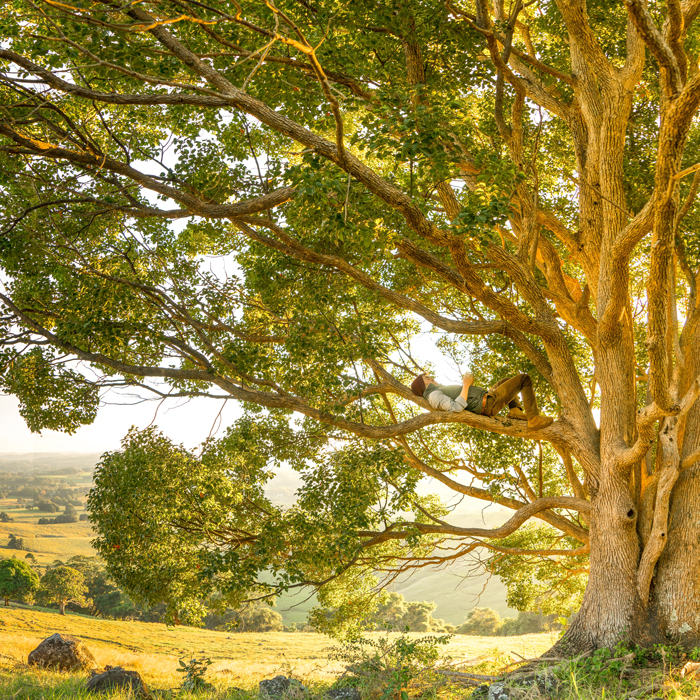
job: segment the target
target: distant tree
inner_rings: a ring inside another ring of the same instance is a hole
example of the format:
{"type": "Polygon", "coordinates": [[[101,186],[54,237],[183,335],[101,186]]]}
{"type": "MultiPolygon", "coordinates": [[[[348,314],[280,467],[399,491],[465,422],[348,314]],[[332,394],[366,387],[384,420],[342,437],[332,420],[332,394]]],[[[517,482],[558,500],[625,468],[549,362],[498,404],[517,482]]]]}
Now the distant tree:
{"type": "Polygon", "coordinates": [[[0,596],[4,598],[5,606],[8,607],[10,598],[27,602],[31,602],[34,592],[39,588],[39,578],[30,565],[23,561],[12,558],[0,561],[0,596]]]}
{"type": "Polygon", "coordinates": [[[41,579],[41,589],[42,597],[49,602],[58,604],[60,614],[65,616],[65,605],[71,603],[81,606],[87,606],[89,602],[85,595],[87,588],[84,575],[76,569],[66,566],[58,566],[47,571],[41,579]]]}
{"type": "Polygon", "coordinates": [[[89,519],[89,515],[86,513],[81,513],[79,517],[79,521],[81,522],[88,521],[89,519]]]}
{"type": "Polygon", "coordinates": [[[402,622],[404,627],[408,627],[411,632],[429,632],[433,630],[435,622],[432,613],[437,607],[435,603],[427,602],[408,602],[406,606],[407,610],[402,622]]]}
{"type": "Polygon", "coordinates": [[[44,500],[39,500],[36,505],[37,509],[41,512],[45,512],[52,513],[57,512],[61,509],[53,502],[44,500]]]}
{"type": "Polygon", "coordinates": [[[37,561],[33,553],[29,552],[25,555],[25,560],[35,565],[37,564],[37,561]]]}
{"type": "MultiPolygon", "coordinates": [[[[434,618],[432,614],[437,606],[431,602],[412,602],[406,601],[404,595],[396,592],[384,592],[381,596],[375,610],[365,618],[365,625],[375,629],[393,629],[403,630],[407,628],[412,632],[452,632],[455,628],[441,619],[434,618]]],[[[336,610],[330,614],[346,614],[341,610],[336,610]]]]}
{"type": "Polygon", "coordinates": [[[18,537],[13,534],[9,534],[9,540],[7,546],[8,549],[25,550],[26,548],[24,540],[22,537],[18,537]]]}
{"type": "Polygon", "coordinates": [[[52,520],[48,518],[42,517],[43,518],[39,518],[38,523],[40,525],[51,524],[52,520]]]}
{"type": "Polygon", "coordinates": [[[231,608],[224,611],[212,611],[206,617],[204,623],[207,629],[225,630],[237,632],[264,632],[281,631],[285,629],[282,616],[268,604],[260,601],[254,601],[237,610],[231,608]]]}
{"type": "Polygon", "coordinates": [[[13,522],[15,520],[11,517],[5,512],[0,512],[0,522],[4,523],[13,522]]]}
{"type": "Polygon", "coordinates": [[[457,634],[462,634],[478,636],[496,636],[503,622],[497,612],[489,608],[475,608],[469,613],[465,622],[455,630],[457,634]]]}
{"type": "Polygon", "coordinates": [[[517,618],[505,618],[501,627],[498,632],[498,636],[513,636],[527,634],[531,634],[550,630],[553,626],[558,626],[555,621],[557,617],[557,614],[545,615],[537,612],[527,611],[520,611],[517,618]]]}
{"type": "Polygon", "coordinates": [[[243,632],[263,632],[282,631],[284,626],[282,616],[268,605],[264,603],[255,602],[247,605],[242,608],[233,615],[231,621],[234,631],[243,632]]]}
{"type": "Polygon", "coordinates": [[[59,515],[51,521],[54,524],[61,524],[78,522],[78,516],[75,507],[69,503],[65,506],[64,513],[59,515]]]}

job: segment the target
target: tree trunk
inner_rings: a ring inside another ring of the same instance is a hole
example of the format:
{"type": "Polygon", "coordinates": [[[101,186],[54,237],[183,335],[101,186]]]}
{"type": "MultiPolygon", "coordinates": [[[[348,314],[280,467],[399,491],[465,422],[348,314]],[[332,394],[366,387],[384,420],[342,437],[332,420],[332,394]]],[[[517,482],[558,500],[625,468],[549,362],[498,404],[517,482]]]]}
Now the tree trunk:
{"type": "MultiPolygon", "coordinates": [[[[700,518],[697,513],[700,500],[700,460],[683,469],[683,462],[700,448],[700,401],[694,407],[690,410],[682,428],[680,453],[681,461],[681,472],[672,494],[668,524],[667,545],[658,563],[652,600],[665,632],[669,637],[687,647],[700,646],[700,518]]],[[[697,351],[700,334],[700,329],[693,340],[694,351],[687,359],[685,390],[692,379],[700,375],[700,355],[697,351]]]]}
{"type": "Polygon", "coordinates": [[[639,559],[639,545],[636,529],[637,514],[627,483],[621,478],[611,478],[601,485],[601,489],[592,499],[590,534],[591,540],[590,573],[582,605],[574,620],[554,649],[559,655],[572,656],[592,649],[615,646],[618,642],[626,639],[644,645],[657,641],[637,591],[637,570],[639,559]]]}
{"type": "Polygon", "coordinates": [[[5,605],[5,607],[9,607],[9,598],[5,597],[4,599],[5,605]]]}
{"type": "Polygon", "coordinates": [[[697,514],[697,505],[700,501],[700,462],[681,474],[673,494],[673,502],[668,531],[668,543],[658,564],[653,594],[655,608],[665,632],[669,637],[682,643],[686,646],[697,646],[700,642],[700,520],[697,514]]]}
{"type": "Polygon", "coordinates": [[[59,603],[59,614],[61,615],[65,615],[65,603],[66,602],[62,601],[60,602],[59,603]]]}

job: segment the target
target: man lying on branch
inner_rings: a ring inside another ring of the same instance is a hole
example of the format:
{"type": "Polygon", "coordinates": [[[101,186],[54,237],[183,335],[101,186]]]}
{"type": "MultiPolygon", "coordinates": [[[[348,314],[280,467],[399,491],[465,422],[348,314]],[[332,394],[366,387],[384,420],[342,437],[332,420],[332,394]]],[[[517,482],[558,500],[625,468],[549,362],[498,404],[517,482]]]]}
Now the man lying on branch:
{"type": "Polygon", "coordinates": [[[474,376],[470,373],[465,373],[462,385],[440,385],[428,374],[421,374],[412,382],[411,389],[414,395],[424,397],[434,409],[439,410],[458,412],[465,410],[491,417],[497,415],[507,403],[509,407],[508,417],[514,419],[527,420],[529,429],[542,429],[552,424],[553,418],[540,415],[530,376],[526,374],[519,374],[513,377],[503,379],[489,389],[474,386],[474,376]],[[519,403],[518,394],[522,394],[523,406],[519,403]]]}

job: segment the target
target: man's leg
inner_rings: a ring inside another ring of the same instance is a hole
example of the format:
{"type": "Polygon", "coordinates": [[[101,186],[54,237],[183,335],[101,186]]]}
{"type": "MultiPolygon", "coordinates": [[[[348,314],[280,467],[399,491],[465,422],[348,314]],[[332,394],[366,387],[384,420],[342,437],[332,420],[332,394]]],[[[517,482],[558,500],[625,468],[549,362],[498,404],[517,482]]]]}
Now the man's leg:
{"type": "MultiPolygon", "coordinates": [[[[512,400],[507,403],[510,409],[518,408],[519,409],[523,409],[517,394],[512,400]]],[[[495,389],[510,379],[511,378],[507,378],[501,379],[488,390],[489,394],[493,394],[495,389]]]]}
{"type": "Polygon", "coordinates": [[[513,401],[521,392],[524,406],[524,412],[530,427],[539,428],[551,424],[552,420],[539,417],[539,411],[533,389],[531,378],[526,374],[520,374],[501,381],[488,392],[495,398],[487,402],[487,414],[491,416],[497,415],[503,407],[513,401]]]}
{"type": "Polygon", "coordinates": [[[489,400],[487,407],[489,415],[494,416],[498,414],[503,408],[517,397],[521,390],[525,376],[529,381],[529,376],[520,374],[500,381],[488,392],[494,397],[493,403],[489,400]]]}

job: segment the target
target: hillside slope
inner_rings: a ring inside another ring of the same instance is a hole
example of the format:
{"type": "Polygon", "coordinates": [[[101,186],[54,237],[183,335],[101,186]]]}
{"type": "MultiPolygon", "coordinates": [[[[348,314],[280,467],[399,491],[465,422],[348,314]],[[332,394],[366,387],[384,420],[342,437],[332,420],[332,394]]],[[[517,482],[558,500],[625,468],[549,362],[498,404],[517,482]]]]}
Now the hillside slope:
{"type": "MultiPolygon", "coordinates": [[[[173,688],[183,680],[176,672],[179,656],[207,656],[216,662],[211,668],[211,676],[227,683],[253,688],[261,679],[293,671],[298,677],[320,680],[333,678],[342,667],[328,659],[329,650],[336,644],[324,635],[309,633],[245,633],[235,634],[180,627],[175,628],[155,623],[121,622],[74,615],[61,616],[54,612],[25,608],[0,608],[0,689],[2,688],[3,664],[7,670],[19,662],[26,662],[27,654],[45,638],[56,632],[70,634],[83,640],[93,653],[99,665],[118,665],[138,670],[154,688],[173,688]]],[[[556,639],[556,634],[539,634],[507,638],[455,636],[445,651],[456,661],[471,659],[484,654],[515,653],[530,658],[546,651],[556,639]]]]}

